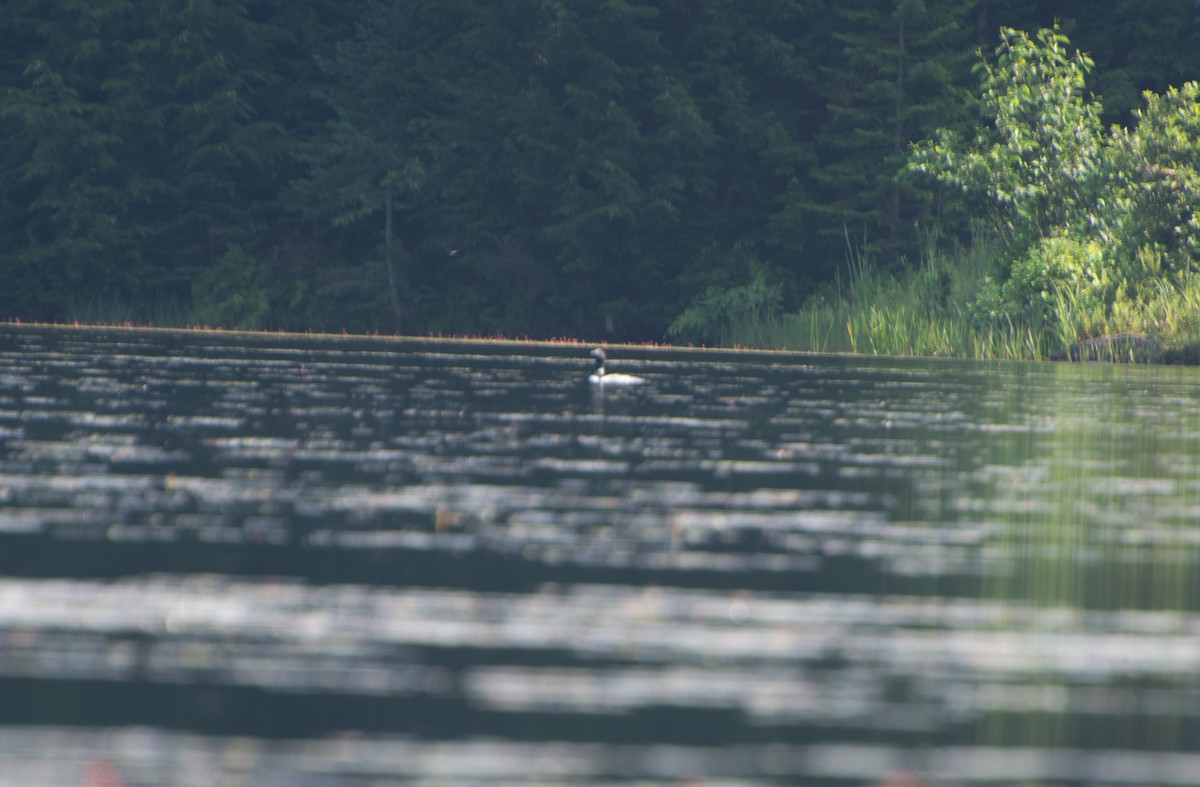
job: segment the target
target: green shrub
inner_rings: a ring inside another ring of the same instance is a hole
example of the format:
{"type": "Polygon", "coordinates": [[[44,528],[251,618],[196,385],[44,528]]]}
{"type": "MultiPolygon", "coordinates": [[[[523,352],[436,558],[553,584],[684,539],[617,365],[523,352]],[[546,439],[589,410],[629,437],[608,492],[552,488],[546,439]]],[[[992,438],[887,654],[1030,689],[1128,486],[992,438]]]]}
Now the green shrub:
{"type": "Polygon", "coordinates": [[[1103,183],[1101,103],[1088,97],[1084,80],[1094,64],[1084,54],[1068,52],[1068,39],[1057,30],[1041,29],[1033,38],[1021,31],[1005,28],[993,63],[985,60],[978,66],[983,78],[980,99],[983,118],[973,139],[965,140],[952,130],[942,130],[914,148],[908,169],[951,186],[964,195],[970,208],[990,233],[1001,239],[1015,258],[1021,257],[1057,226],[1085,224],[1103,183]]]}
{"type": "Polygon", "coordinates": [[[192,292],[195,318],[198,323],[215,327],[254,329],[264,327],[270,308],[267,270],[261,261],[233,245],[221,256],[215,265],[202,273],[193,283],[192,292]]]}
{"type": "MultiPolygon", "coordinates": [[[[668,338],[705,344],[728,345],[735,334],[760,333],[767,331],[780,314],[783,296],[783,285],[771,278],[763,265],[756,260],[750,258],[746,265],[749,272],[749,282],[735,286],[710,285],[672,322],[667,332],[668,338]]],[[[753,344],[763,340],[760,336],[750,340],[753,344]]]]}
{"type": "Polygon", "coordinates": [[[1135,113],[1133,128],[1104,132],[1100,125],[1101,102],[1087,95],[1085,79],[1093,64],[1085,55],[1067,50],[1068,40],[1056,28],[1031,35],[1005,28],[994,61],[981,64],[984,123],[970,141],[944,130],[914,149],[908,169],[954,187],[988,232],[1002,240],[1003,262],[980,285],[972,312],[982,322],[1004,318],[1044,324],[1065,336],[1083,330],[1127,331],[1147,324],[1148,304],[1164,291],[1154,285],[1172,274],[1196,269],[1200,258],[1200,90],[1194,82],[1160,95],[1146,93],[1146,109],[1135,113]]]}

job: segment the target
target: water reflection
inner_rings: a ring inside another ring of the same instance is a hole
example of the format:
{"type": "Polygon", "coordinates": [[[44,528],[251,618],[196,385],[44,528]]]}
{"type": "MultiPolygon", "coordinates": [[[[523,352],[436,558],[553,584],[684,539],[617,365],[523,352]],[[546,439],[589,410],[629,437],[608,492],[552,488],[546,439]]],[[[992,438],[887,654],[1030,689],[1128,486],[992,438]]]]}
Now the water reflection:
{"type": "Polygon", "coordinates": [[[253,783],[573,783],[838,784],[1199,783],[1200,607],[1196,602],[1200,420],[1190,370],[901,361],[764,355],[626,351],[620,367],[649,381],[636,389],[593,391],[585,348],[21,328],[0,330],[0,738],[0,784],[193,784],[240,778],[253,783]]]}

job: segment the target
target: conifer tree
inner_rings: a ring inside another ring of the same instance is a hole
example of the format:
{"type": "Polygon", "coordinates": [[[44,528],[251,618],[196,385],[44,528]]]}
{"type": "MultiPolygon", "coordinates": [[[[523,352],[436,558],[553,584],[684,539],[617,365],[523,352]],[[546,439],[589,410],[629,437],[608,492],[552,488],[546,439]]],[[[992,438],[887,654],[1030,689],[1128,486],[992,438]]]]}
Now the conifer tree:
{"type": "Polygon", "coordinates": [[[147,107],[161,113],[164,134],[159,152],[162,171],[174,188],[172,215],[162,217],[161,231],[183,263],[200,267],[212,265],[231,243],[250,247],[263,238],[266,214],[280,185],[273,174],[284,166],[289,153],[282,125],[268,110],[268,98],[280,82],[271,59],[276,54],[267,24],[252,18],[245,3],[235,0],[218,3],[185,3],[180,9],[159,4],[143,16],[143,32],[133,45],[138,67],[152,66],[161,78],[141,87],[147,107]]]}
{"type": "Polygon", "coordinates": [[[824,252],[837,259],[847,231],[853,239],[862,239],[889,259],[913,251],[920,225],[931,221],[929,196],[899,176],[910,145],[940,127],[958,127],[966,117],[965,87],[973,50],[970,22],[972,0],[877,0],[838,6],[837,49],[825,73],[829,118],[818,139],[823,163],[813,171],[815,199],[808,205],[828,242],[824,252]]]}
{"type": "Polygon", "coordinates": [[[672,55],[662,33],[666,24],[659,7],[646,3],[597,3],[560,14],[548,40],[548,87],[560,107],[555,121],[568,135],[559,142],[565,168],[553,176],[556,198],[540,237],[551,242],[574,309],[585,308],[592,333],[610,319],[643,335],[665,329],[662,311],[671,308],[665,286],[677,272],[691,240],[686,228],[688,196],[709,190],[709,181],[700,162],[716,141],[711,125],[701,113],[678,61],[672,55]]]}
{"type": "Polygon", "coordinates": [[[132,303],[149,294],[187,299],[192,278],[214,263],[231,243],[252,247],[267,242],[270,222],[278,215],[279,172],[287,172],[290,147],[269,97],[281,73],[309,53],[282,52],[271,4],[256,4],[252,12],[241,2],[136,5],[113,1],[45,3],[17,0],[0,20],[0,38],[19,44],[3,56],[8,67],[0,97],[0,122],[8,134],[10,152],[1,158],[3,193],[11,208],[0,222],[11,241],[0,253],[0,268],[14,302],[11,313],[62,319],[71,302],[84,297],[113,296],[132,303]]]}
{"type": "Polygon", "coordinates": [[[805,279],[813,227],[795,207],[806,190],[808,171],[817,161],[812,139],[825,118],[817,64],[825,58],[829,31],[824,26],[829,13],[824,0],[781,0],[777,2],[709,2],[701,5],[678,48],[703,117],[708,119],[718,140],[702,167],[712,186],[694,199],[694,231],[706,238],[706,248],[697,248],[683,281],[692,292],[706,293],[713,286],[740,286],[754,274],[740,263],[752,258],[771,263],[775,277],[805,279]]]}
{"type": "Polygon", "coordinates": [[[60,317],[63,302],[82,293],[110,293],[135,284],[144,274],[138,241],[146,232],[134,212],[158,193],[157,185],[123,165],[140,137],[141,119],[129,116],[108,100],[115,88],[106,80],[127,56],[126,45],[130,14],[125,4],[69,2],[48,10],[35,3],[14,3],[2,21],[9,40],[20,44],[6,59],[19,72],[4,74],[6,83],[0,97],[0,115],[10,153],[5,156],[5,198],[11,209],[5,217],[12,243],[0,251],[0,270],[15,312],[44,317],[60,317]]]}
{"type": "Polygon", "coordinates": [[[1061,0],[1044,4],[1040,26],[1057,25],[1079,48],[1092,56],[1096,64],[1093,91],[1104,98],[1106,123],[1130,124],[1133,111],[1143,106],[1142,93],[1147,90],[1159,92],[1200,77],[1200,8],[1194,0],[1160,0],[1150,3],[1133,0],[1115,0],[1104,4],[1102,13],[1097,13],[1098,5],[1077,0],[1061,0]]]}
{"type": "MultiPolygon", "coordinates": [[[[381,215],[380,232],[371,235],[383,242],[388,301],[395,320],[403,318],[398,267],[392,243],[399,216],[407,211],[419,194],[425,173],[418,144],[421,103],[428,112],[436,111],[437,104],[428,88],[430,80],[418,70],[422,60],[430,57],[428,38],[421,39],[408,11],[395,3],[371,2],[365,7],[352,35],[338,44],[334,52],[321,63],[330,80],[323,94],[333,113],[324,130],[308,147],[309,175],[292,183],[292,202],[307,214],[344,228],[381,215]]],[[[373,250],[379,243],[368,243],[366,247],[373,250]]]]}

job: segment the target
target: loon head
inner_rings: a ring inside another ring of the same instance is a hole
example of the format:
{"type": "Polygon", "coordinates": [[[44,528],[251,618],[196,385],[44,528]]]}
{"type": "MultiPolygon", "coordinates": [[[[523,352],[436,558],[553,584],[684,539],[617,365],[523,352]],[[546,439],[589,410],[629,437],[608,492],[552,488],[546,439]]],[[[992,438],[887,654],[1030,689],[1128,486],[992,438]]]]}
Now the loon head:
{"type": "Polygon", "coordinates": [[[595,365],[595,376],[603,376],[605,372],[604,366],[606,361],[606,354],[602,348],[596,348],[591,351],[590,355],[594,359],[595,365]]]}

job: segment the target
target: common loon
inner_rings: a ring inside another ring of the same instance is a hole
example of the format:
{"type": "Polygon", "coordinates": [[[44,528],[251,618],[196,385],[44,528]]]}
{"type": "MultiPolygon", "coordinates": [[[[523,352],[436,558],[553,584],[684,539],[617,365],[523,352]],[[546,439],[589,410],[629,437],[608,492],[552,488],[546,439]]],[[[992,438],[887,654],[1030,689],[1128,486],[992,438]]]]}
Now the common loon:
{"type": "Polygon", "coordinates": [[[608,386],[623,386],[638,385],[646,382],[644,378],[632,375],[617,373],[610,374],[605,371],[606,354],[602,348],[596,348],[591,351],[590,355],[595,361],[595,370],[589,377],[589,383],[608,386]]]}

